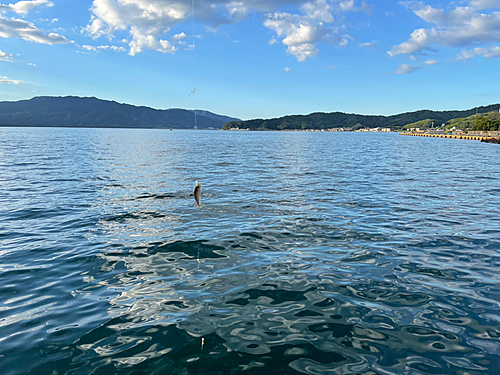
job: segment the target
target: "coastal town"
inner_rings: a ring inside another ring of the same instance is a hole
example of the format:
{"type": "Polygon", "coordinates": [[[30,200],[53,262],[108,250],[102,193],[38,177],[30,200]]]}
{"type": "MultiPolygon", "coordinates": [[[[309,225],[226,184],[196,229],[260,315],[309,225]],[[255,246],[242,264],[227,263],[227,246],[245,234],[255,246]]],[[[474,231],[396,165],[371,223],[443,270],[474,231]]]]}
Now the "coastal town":
{"type": "MultiPolygon", "coordinates": [[[[340,127],[340,128],[316,129],[283,129],[279,131],[288,131],[311,132],[389,132],[394,131],[389,128],[382,128],[378,127],[374,128],[362,128],[354,130],[353,128],[340,127]]],[[[237,131],[257,131],[260,129],[250,128],[242,128],[234,127],[226,130],[237,131]]]]}

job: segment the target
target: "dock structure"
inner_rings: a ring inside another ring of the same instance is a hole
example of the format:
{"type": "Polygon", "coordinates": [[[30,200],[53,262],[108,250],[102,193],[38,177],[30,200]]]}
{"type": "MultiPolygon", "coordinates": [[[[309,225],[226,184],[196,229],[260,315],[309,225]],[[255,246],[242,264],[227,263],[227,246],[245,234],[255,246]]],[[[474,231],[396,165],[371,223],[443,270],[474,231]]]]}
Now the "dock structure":
{"type": "Polygon", "coordinates": [[[414,136],[424,137],[445,138],[458,139],[473,140],[484,141],[492,139],[496,139],[496,137],[489,136],[483,135],[478,135],[456,134],[432,134],[416,132],[404,132],[399,135],[414,136]]]}

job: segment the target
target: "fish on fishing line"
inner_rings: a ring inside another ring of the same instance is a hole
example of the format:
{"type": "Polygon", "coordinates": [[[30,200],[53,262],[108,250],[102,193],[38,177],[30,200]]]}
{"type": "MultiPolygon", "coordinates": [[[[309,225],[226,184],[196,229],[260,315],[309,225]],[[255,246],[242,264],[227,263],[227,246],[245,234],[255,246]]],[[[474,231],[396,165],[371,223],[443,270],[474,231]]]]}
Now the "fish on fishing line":
{"type": "Polygon", "coordinates": [[[198,206],[199,209],[201,209],[201,184],[197,181],[196,180],[194,192],[194,197],[198,206]]]}

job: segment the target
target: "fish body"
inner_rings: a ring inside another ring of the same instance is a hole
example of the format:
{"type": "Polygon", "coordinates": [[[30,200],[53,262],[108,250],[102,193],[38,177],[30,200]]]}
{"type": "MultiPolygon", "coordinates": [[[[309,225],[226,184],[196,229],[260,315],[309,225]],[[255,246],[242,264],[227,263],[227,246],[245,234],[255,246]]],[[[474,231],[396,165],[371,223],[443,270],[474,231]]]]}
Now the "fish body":
{"type": "Polygon", "coordinates": [[[194,192],[194,196],[197,204],[200,209],[201,207],[201,185],[197,180],[196,182],[194,192]]]}

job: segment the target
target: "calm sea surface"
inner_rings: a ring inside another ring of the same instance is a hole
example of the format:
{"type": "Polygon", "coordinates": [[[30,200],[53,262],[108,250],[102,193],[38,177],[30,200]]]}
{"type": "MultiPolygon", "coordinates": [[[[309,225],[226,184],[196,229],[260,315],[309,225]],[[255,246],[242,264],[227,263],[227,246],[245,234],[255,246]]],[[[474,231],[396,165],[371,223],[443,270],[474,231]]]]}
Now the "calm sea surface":
{"type": "Polygon", "coordinates": [[[396,134],[69,129],[0,128],[0,374],[28,374],[368,374],[500,374],[500,146],[472,141],[407,137],[396,134]],[[202,210],[197,209],[192,192],[197,179],[202,185],[202,210]]]}

